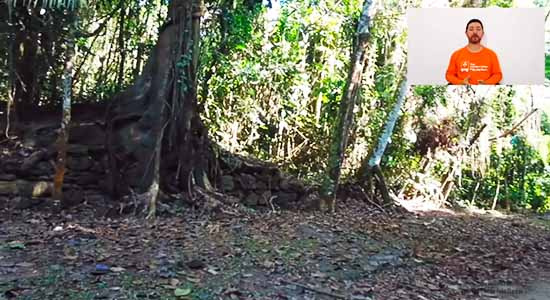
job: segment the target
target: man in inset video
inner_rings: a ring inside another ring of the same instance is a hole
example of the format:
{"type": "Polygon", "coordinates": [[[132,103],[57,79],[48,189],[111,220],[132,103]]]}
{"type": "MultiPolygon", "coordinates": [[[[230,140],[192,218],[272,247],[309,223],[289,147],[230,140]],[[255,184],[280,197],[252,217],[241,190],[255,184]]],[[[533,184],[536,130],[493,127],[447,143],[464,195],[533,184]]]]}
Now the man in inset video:
{"type": "Polygon", "coordinates": [[[502,74],[498,58],[495,52],[484,46],[480,43],[484,34],[483,23],[477,19],[471,19],[466,26],[466,35],[468,39],[468,45],[455,51],[452,55],[446,73],[446,79],[450,84],[459,85],[463,84],[468,85],[484,84],[491,85],[498,84],[502,78],[502,74]]]}

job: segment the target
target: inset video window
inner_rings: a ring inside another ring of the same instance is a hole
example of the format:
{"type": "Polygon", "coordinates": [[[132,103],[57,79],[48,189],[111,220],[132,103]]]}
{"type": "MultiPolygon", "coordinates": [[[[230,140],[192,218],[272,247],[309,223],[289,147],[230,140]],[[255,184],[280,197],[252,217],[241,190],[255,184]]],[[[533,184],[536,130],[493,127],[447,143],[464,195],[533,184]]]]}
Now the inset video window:
{"type": "Polygon", "coordinates": [[[408,79],[411,84],[426,85],[459,85],[463,84],[480,85],[512,85],[516,84],[533,85],[544,85],[545,66],[544,45],[544,29],[545,17],[543,8],[419,8],[408,10],[408,79]]]}

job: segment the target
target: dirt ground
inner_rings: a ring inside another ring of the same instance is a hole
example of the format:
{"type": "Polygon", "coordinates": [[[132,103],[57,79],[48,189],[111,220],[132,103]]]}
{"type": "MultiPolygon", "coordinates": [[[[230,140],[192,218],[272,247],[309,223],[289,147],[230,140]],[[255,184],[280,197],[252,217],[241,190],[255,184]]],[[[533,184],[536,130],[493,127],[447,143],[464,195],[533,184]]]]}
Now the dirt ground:
{"type": "Polygon", "coordinates": [[[245,208],[208,215],[175,205],[151,222],[130,215],[112,219],[96,217],[95,208],[82,205],[67,211],[53,212],[39,206],[25,210],[4,209],[1,213],[0,238],[0,299],[351,299],[549,299],[550,261],[550,220],[536,217],[517,217],[445,212],[400,213],[384,212],[359,202],[347,201],[334,215],[315,212],[257,211],[245,208]]]}

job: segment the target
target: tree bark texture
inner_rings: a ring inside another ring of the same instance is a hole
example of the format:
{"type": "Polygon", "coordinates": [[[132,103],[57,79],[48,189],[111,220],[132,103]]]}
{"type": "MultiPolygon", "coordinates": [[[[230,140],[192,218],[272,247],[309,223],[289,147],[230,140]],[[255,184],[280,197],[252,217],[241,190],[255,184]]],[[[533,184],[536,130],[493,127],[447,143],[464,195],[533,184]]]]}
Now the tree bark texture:
{"type": "Polygon", "coordinates": [[[73,81],[73,68],[75,53],[76,24],[72,23],[70,26],[70,31],[69,36],[66,42],[67,47],[66,52],[63,80],[63,91],[62,116],[61,125],[58,138],[56,143],[58,148],[58,155],[55,168],[53,198],[59,200],[63,199],[62,187],[66,170],[67,147],[69,136],[69,129],[71,118],[71,104],[73,81]]]}
{"type": "Polygon", "coordinates": [[[160,189],[172,192],[183,191],[192,196],[192,187],[196,184],[202,187],[209,187],[209,178],[215,175],[214,153],[206,129],[201,120],[197,108],[196,86],[197,84],[196,73],[198,62],[200,20],[202,13],[202,1],[189,1],[178,0],[170,2],[169,11],[169,21],[164,25],[157,42],[146,64],[142,73],[131,87],[115,96],[106,114],[107,133],[106,144],[109,150],[109,164],[110,190],[116,196],[121,196],[134,191],[138,194],[149,194],[148,206],[152,207],[160,189]]]}
{"type": "Polygon", "coordinates": [[[377,145],[368,162],[365,160],[363,163],[367,162],[366,167],[362,166],[359,171],[364,173],[359,175],[360,181],[366,181],[371,198],[373,196],[371,184],[373,175],[375,176],[377,185],[383,197],[384,203],[388,204],[392,202],[387,186],[380,167],[380,163],[384,152],[389,142],[395,126],[400,115],[403,104],[404,103],[406,94],[408,90],[407,78],[405,76],[402,81],[397,95],[397,99],[389,115],[381,135],[379,138],[377,145]]]}
{"type": "Polygon", "coordinates": [[[370,34],[370,27],[371,18],[374,13],[375,7],[372,0],[365,0],[357,28],[356,41],[351,58],[351,62],[348,77],[340,104],[337,124],[333,131],[333,135],[328,162],[328,174],[326,182],[323,185],[322,196],[328,198],[333,198],[336,194],[346,147],[347,147],[349,132],[353,122],[353,112],[361,84],[363,72],[366,60],[366,52],[370,34]]]}

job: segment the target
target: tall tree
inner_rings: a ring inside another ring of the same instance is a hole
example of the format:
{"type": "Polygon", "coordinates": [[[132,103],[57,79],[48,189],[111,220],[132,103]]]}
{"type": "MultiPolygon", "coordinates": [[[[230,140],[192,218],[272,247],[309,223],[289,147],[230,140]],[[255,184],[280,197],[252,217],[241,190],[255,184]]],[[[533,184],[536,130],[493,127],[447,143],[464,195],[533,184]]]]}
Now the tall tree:
{"type": "Polygon", "coordinates": [[[169,19],[163,27],[156,44],[141,74],[131,87],[115,96],[107,113],[108,134],[107,143],[109,149],[111,191],[116,197],[130,193],[135,195],[148,211],[148,216],[153,216],[156,200],[162,188],[167,189],[186,191],[188,195],[192,195],[194,184],[208,189],[210,185],[209,174],[215,164],[211,163],[214,157],[207,131],[198,113],[197,102],[197,74],[200,37],[200,19],[203,13],[203,3],[199,0],[190,1],[176,0],[170,3],[168,10],[169,19]]]}
{"type": "Polygon", "coordinates": [[[390,140],[393,130],[401,112],[401,109],[403,105],[407,91],[408,91],[407,78],[404,77],[399,88],[396,101],[388,117],[382,133],[379,138],[378,143],[371,157],[366,161],[367,165],[362,167],[364,174],[360,174],[360,178],[361,178],[367,181],[368,185],[367,185],[370,196],[372,196],[371,188],[372,186],[371,180],[373,177],[376,179],[378,187],[381,192],[385,203],[391,203],[391,199],[380,167],[380,163],[384,152],[390,140]]]}
{"type": "Polygon", "coordinates": [[[73,68],[75,53],[75,43],[77,23],[78,18],[74,14],[68,13],[73,20],[70,22],[69,29],[69,33],[66,42],[66,47],[65,64],[63,78],[63,91],[62,114],[61,127],[57,141],[58,155],[55,168],[54,183],[54,188],[53,195],[54,199],[63,200],[62,187],[66,170],[67,144],[69,137],[69,129],[71,117],[71,107],[73,84],[73,68]]]}
{"type": "MultiPolygon", "coordinates": [[[[13,64],[14,58],[14,36],[10,29],[8,41],[8,100],[6,110],[6,123],[5,134],[6,138],[9,138],[10,125],[11,117],[11,113],[14,101],[14,87],[15,83],[14,62],[13,64]]],[[[8,6],[8,26],[13,26],[13,11],[11,7],[12,6],[8,6]]]]}
{"type": "Polygon", "coordinates": [[[336,125],[333,129],[332,138],[328,162],[328,174],[322,188],[322,197],[326,199],[332,211],[335,209],[335,199],[341,173],[341,169],[347,145],[349,133],[353,120],[353,113],[361,84],[363,72],[366,61],[366,52],[370,36],[371,19],[375,11],[375,6],[372,0],[365,0],[357,27],[347,80],[340,103],[338,119],[336,125]]]}
{"type": "Polygon", "coordinates": [[[120,54],[120,60],[118,72],[117,79],[118,86],[123,86],[124,82],[124,68],[126,56],[125,45],[125,28],[126,8],[124,4],[124,0],[120,0],[121,2],[118,31],[119,29],[118,43],[120,54]]]}

